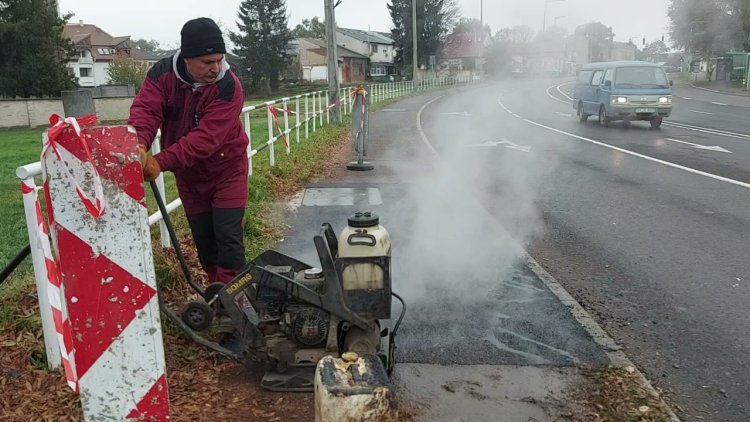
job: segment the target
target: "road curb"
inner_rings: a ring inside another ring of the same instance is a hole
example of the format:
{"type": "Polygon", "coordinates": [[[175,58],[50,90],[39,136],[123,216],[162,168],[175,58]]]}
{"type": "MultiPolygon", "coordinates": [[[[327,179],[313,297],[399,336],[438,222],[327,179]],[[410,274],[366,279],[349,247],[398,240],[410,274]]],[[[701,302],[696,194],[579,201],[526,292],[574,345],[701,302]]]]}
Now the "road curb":
{"type": "Polygon", "coordinates": [[[729,92],[731,91],[724,91],[711,89],[694,85],[695,84],[691,82],[689,85],[694,88],[697,89],[716,93],[740,97],[750,97],[750,92],[748,92],[748,94],[729,92]]]}
{"type": "Polygon", "coordinates": [[[554,295],[570,310],[571,314],[581,325],[597,344],[602,347],[613,365],[624,368],[632,367],[637,375],[637,380],[641,386],[650,393],[659,398],[659,401],[667,411],[672,422],[680,422],[680,420],[671,408],[663,399],[661,395],[631,360],[627,356],[622,349],[601,327],[591,316],[567,291],[564,287],[527,253],[525,253],[525,261],[528,266],[554,295]]]}

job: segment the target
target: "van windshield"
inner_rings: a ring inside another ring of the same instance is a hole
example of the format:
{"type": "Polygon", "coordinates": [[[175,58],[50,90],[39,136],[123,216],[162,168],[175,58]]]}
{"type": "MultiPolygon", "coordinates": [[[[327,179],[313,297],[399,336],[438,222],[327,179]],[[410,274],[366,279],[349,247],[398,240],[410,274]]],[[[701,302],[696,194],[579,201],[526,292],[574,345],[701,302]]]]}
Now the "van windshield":
{"type": "Polygon", "coordinates": [[[620,88],[624,89],[633,88],[669,88],[669,83],[666,75],[662,68],[656,67],[629,67],[617,68],[615,76],[615,88],[620,88]]]}

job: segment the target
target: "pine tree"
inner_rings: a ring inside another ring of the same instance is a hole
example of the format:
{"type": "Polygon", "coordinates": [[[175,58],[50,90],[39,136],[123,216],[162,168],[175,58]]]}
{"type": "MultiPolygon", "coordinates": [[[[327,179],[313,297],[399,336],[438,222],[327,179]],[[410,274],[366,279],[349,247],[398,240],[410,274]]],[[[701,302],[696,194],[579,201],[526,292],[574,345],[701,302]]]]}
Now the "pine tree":
{"type": "Polygon", "coordinates": [[[286,5],[286,0],[244,0],[240,5],[237,25],[240,32],[230,34],[230,39],[235,45],[233,53],[238,56],[241,68],[238,72],[247,85],[249,80],[251,89],[260,87],[262,82],[264,95],[270,95],[271,89],[278,87],[280,77],[288,63],[287,45],[291,39],[291,34],[288,27],[286,5]]]}
{"type": "MultiPolygon", "coordinates": [[[[419,65],[427,65],[429,56],[436,56],[442,43],[459,16],[459,11],[455,0],[417,0],[417,22],[418,34],[417,45],[419,65]]],[[[394,26],[392,33],[395,44],[396,52],[395,65],[405,70],[407,74],[411,74],[413,50],[412,45],[412,0],[392,0],[388,6],[394,26]]]]}
{"type": "Polygon", "coordinates": [[[326,30],[324,21],[321,21],[317,16],[310,19],[303,19],[301,23],[296,26],[291,32],[293,38],[303,38],[326,39],[326,30]]]}
{"type": "Polygon", "coordinates": [[[63,17],[58,16],[56,2],[52,0],[0,0],[0,95],[8,97],[25,97],[60,96],[60,91],[74,88],[76,84],[73,73],[66,65],[74,53],[73,43],[63,37],[63,30],[69,16],[63,17]]]}

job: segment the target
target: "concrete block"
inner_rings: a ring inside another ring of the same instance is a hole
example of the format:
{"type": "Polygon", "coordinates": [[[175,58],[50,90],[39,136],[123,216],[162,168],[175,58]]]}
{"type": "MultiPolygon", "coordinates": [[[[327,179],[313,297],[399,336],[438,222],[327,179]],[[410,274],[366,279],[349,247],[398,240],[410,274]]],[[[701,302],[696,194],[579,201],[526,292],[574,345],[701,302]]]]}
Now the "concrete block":
{"type": "Polygon", "coordinates": [[[379,358],[370,354],[360,357],[353,353],[346,353],[341,359],[328,356],[320,360],[316,369],[314,386],[315,392],[315,422],[351,422],[380,421],[389,420],[391,413],[391,400],[392,394],[388,377],[379,358]]]}

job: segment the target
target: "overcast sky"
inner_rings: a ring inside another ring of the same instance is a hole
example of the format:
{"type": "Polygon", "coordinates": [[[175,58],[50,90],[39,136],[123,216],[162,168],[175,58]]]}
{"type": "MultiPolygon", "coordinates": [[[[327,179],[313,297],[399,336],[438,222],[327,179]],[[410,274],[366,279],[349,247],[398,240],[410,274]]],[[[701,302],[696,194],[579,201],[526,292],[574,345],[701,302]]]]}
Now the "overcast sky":
{"type": "MultiPolygon", "coordinates": [[[[484,19],[494,32],[503,27],[526,24],[538,31],[542,29],[545,5],[547,9],[547,26],[552,26],[555,22],[571,31],[580,24],[592,21],[599,21],[613,28],[617,40],[626,41],[631,37],[639,39],[646,37],[649,42],[659,38],[667,32],[668,20],[666,16],[668,0],[484,0],[484,19]]],[[[84,21],[98,26],[113,36],[129,35],[133,38],[155,39],[165,47],[177,47],[179,43],[179,32],[185,21],[198,16],[208,16],[220,22],[225,29],[236,30],[236,18],[240,0],[131,0],[114,2],[109,0],[59,0],[61,12],[70,12],[76,14],[70,22],[84,21]]],[[[338,25],[344,27],[389,31],[392,24],[386,5],[389,0],[344,0],[336,10],[338,25]]],[[[315,16],[323,17],[323,0],[287,0],[291,28],[303,19],[315,16]]],[[[464,16],[479,18],[481,0],[458,0],[464,16]]]]}

